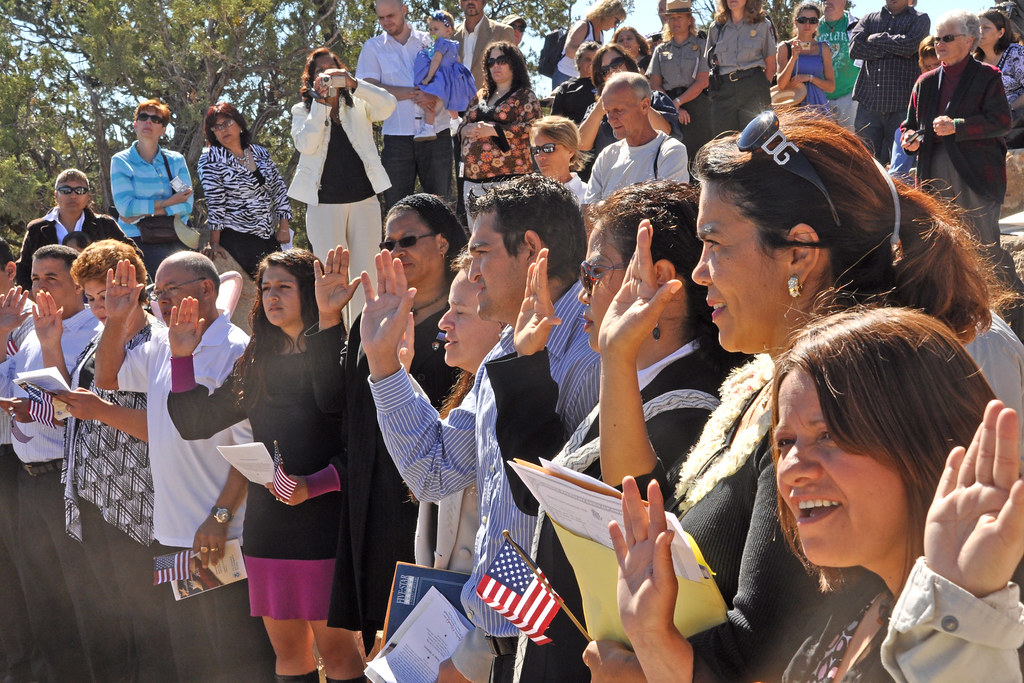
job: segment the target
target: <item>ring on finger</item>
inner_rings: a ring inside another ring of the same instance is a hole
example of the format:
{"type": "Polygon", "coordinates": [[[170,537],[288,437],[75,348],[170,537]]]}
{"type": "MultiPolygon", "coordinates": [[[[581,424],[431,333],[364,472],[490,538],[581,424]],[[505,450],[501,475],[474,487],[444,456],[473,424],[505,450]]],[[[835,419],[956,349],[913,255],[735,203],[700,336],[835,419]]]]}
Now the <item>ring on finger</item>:
{"type": "Polygon", "coordinates": [[[209,552],[209,548],[206,546],[201,546],[200,551],[202,553],[207,553],[209,552]]]}

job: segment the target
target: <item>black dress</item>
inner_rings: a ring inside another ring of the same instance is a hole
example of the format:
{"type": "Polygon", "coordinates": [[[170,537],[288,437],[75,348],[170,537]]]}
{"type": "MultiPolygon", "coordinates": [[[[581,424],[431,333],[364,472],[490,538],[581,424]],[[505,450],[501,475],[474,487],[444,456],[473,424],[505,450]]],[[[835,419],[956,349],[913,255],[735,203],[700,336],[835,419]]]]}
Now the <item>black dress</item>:
{"type": "MultiPolygon", "coordinates": [[[[332,349],[330,344],[310,345],[304,353],[272,356],[266,360],[264,386],[260,391],[245,386],[245,399],[240,405],[236,400],[236,374],[232,374],[222,387],[210,394],[204,385],[168,396],[168,409],[173,422],[184,439],[204,439],[248,417],[252,426],[254,441],[262,442],[272,454],[277,440],[286,473],[307,476],[329,467],[340,450],[340,372],[323,371],[334,364],[324,361],[338,358],[340,342],[332,349]]],[[[281,505],[263,485],[249,482],[244,525],[244,555],[252,559],[249,581],[253,614],[277,619],[300,618],[320,621],[327,617],[323,601],[328,595],[332,566],[335,554],[342,497],[337,491],[325,493],[295,506],[281,505]]]]}
{"type": "MultiPolygon", "coordinates": [[[[359,328],[361,317],[354,319],[342,360],[345,411],[344,428],[347,447],[343,462],[342,489],[346,498],[337,539],[337,557],[327,625],[363,632],[365,644],[372,645],[375,632],[383,627],[396,562],[414,562],[414,539],[418,507],[392,460],[378,426],[375,404],[368,383],[369,367],[360,343],[359,328]]],[[[457,378],[458,370],[446,365],[438,327],[443,310],[416,323],[414,353],[410,373],[426,393],[433,405],[439,408],[457,378]]],[[[340,326],[314,335],[341,335],[340,326]]]]}

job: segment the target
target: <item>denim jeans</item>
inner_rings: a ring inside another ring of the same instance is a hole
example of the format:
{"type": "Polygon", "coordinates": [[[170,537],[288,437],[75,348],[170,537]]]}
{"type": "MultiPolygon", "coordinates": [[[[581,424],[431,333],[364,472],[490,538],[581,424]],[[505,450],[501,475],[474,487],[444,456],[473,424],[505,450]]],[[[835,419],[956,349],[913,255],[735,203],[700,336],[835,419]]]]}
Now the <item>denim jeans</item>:
{"type": "Polygon", "coordinates": [[[856,115],[856,131],[860,138],[883,166],[890,161],[891,146],[895,131],[905,119],[906,111],[880,112],[873,111],[863,107],[858,107],[856,115]]]}
{"type": "Polygon", "coordinates": [[[422,141],[415,141],[413,136],[384,135],[381,160],[391,182],[391,187],[385,191],[385,210],[389,210],[395,203],[415,192],[415,184],[418,177],[423,192],[437,195],[446,201],[450,201],[450,192],[453,167],[452,145],[450,133],[446,130],[437,133],[436,140],[422,141]]]}

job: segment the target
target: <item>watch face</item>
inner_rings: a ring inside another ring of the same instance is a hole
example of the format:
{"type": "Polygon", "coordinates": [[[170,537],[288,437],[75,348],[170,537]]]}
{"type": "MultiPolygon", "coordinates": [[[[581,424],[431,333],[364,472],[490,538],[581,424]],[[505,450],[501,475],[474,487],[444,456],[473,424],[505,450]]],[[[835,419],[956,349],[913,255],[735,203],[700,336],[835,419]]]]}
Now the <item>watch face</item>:
{"type": "Polygon", "coordinates": [[[213,512],[214,518],[220,523],[225,523],[230,521],[232,515],[228,509],[224,508],[215,508],[213,512]]]}

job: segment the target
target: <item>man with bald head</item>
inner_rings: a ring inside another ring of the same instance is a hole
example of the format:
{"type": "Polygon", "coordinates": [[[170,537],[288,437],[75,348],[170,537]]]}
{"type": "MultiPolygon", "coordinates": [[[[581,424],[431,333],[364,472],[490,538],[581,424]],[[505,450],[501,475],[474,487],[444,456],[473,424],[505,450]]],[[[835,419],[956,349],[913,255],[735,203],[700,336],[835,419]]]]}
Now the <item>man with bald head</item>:
{"type": "Polygon", "coordinates": [[[398,99],[396,110],[382,123],[383,142],[381,160],[391,182],[391,187],[385,191],[385,208],[390,209],[397,201],[414,193],[417,177],[424,191],[445,198],[449,195],[453,164],[449,114],[443,107],[438,110],[432,125],[425,123],[424,110],[436,108],[438,98],[422,91],[414,84],[413,65],[417,52],[430,45],[430,35],[412,28],[407,19],[408,7],[400,0],[377,0],[375,7],[382,33],[366,41],[359,55],[356,73],[357,77],[384,88],[398,99]]]}
{"type": "MultiPolygon", "coordinates": [[[[226,540],[240,537],[248,481],[217,454],[217,446],[252,443],[251,427],[246,421],[204,440],[185,441],[172,424],[166,406],[171,387],[171,363],[190,359],[172,359],[166,328],[154,331],[149,341],[126,350],[130,335],[129,320],[143,285],[136,281],[134,268],[122,260],[106,290],[107,319],[96,351],[95,384],[103,389],[148,393],[147,420],[150,462],[154,486],[154,556],[192,549],[205,567],[222,559],[226,540]]],[[[276,660],[260,620],[249,616],[247,584],[236,581],[199,598],[176,602],[167,586],[154,587],[155,597],[163,602],[179,680],[271,680],[276,660]]],[[[191,359],[196,380],[212,391],[226,380],[250,339],[216,308],[220,279],[212,261],[200,253],[185,251],[167,257],[157,271],[151,300],[159,306],[165,321],[187,296],[197,300],[204,334],[191,359]]]]}
{"type": "Polygon", "coordinates": [[[600,100],[617,141],[603,149],[595,161],[583,204],[594,204],[606,198],[620,188],[645,181],[662,179],[689,182],[687,151],[683,144],[651,126],[648,115],[651,105],[652,91],[645,75],[625,72],[614,75],[605,85],[600,100]]]}

